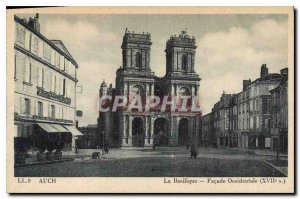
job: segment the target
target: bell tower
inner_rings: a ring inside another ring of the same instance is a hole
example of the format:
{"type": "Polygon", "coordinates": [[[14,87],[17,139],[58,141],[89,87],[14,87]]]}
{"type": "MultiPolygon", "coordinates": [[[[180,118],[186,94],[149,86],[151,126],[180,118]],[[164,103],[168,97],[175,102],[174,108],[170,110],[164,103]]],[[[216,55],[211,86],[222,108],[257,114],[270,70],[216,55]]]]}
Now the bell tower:
{"type": "Polygon", "coordinates": [[[166,70],[167,74],[175,72],[182,73],[195,73],[194,69],[195,59],[195,54],[197,46],[195,44],[195,39],[194,37],[190,37],[187,33],[187,31],[182,31],[180,35],[178,36],[171,36],[166,45],[166,70]]]}
{"type": "Polygon", "coordinates": [[[151,40],[151,35],[148,33],[136,34],[138,33],[131,32],[126,28],[124,37],[123,38],[123,42],[121,48],[122,48],[123,64],[123,69],[128,70],[137,70],[141,71],[150,70],[150,48],[152,43],[151,40]]]}

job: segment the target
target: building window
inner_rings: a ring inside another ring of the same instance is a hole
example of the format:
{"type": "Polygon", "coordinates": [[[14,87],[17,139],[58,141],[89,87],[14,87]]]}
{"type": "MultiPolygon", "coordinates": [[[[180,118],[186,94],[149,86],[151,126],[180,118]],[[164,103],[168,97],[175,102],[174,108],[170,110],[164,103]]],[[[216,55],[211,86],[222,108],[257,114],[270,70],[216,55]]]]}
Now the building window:
{"type": "Polygon", "coordinates": [[[38,68],[37,69],[38,84],[38,87],[44,88],[44,69],[38,68]]]}
{"type": "Polygon", "coordinates": [[[38,38],[35,36],[34,35],[33,44],[32,51],[36,54],[38,54],[38,38]]]}
{"type": "Polygon", "coordinates": [[[268,99],[267,102],[267,114],[271,114],[271,107],[272,103],[271,99],[268,99]]]}
{"type": "Polygon", "coordinates": [[[51,117],[54,118],[55,118],[55,105],[51,105],[51,117]]]}
{"type": "Polygon", "coordinates": [[[14,78],[16,81],[17,77],[17,70],[16,72],[17,66],[17,55],[15,55],[14,58],[14,78]]]}
{"type": "Polygon", "coordinates": [[[43,116],[43,103],[42,102],[38,102],[38,116],[43,116]]]}
{"type": "Polygon", "coordinates": [[[31,84],[31,74],[32,68],[31,63],[28,62],[30,61],[26,61],[25,69],[24,76],[24,82],[31,84]]]}
{"type": "Polygon", "coordinates": [[[66,81],[67,80],[63,79],[63,94],[65,97],[66,93],[66,81]]]}
{"type": "Polygon", "coordinates": [[[47,43],[43,43],[43,54],[44,58],[48,59],[50,62],[51,58],[51,48],[47,43]]]}
{"type": "Polygon", "coordinates": [[[55,57],[56,59],[56,66],[60,68],[60,54],[58,53],[57,52],[55,57]]]}
{"type": "Polygon", "coordinates": [[[20,25],[17,25],[17,42],[18,42],[24,45],[25,43],[25,28],[20,25]]]}
{"type": "Polygon", "coordinates": [[[136,68],[141,68],[142,67],[142,63],[140,62],[142,62],[141,55],[138,51],[136,54],[136,68]]]}
{"type": "Polygon", "coordinates": [[[185,55],[182,56],[182,61],[181,66],[182,64],[182,69],[183,71],[187,71],[187,64],[188,66],[187,56],[185,55]]]}
{"type": "Polygon", "coordinates": [[[30,108],[31,110],[30,103],[30,99],[25,98],[24,101],[24,113],[29,115],[30,113],[30,108]]]}

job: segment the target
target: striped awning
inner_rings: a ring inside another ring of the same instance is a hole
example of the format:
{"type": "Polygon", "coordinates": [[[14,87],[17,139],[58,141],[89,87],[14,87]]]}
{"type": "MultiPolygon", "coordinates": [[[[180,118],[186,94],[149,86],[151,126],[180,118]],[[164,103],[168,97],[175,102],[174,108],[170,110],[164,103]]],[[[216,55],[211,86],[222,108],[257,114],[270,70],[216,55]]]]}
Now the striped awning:
{"type": "Polygon", "coordinates": [[[39,126],[44,130],[49,133],[58,133],[59,131],[55,128],[49,124],[45,123],[37,123],[38,127],[39,126]]]}
{"type": "Polygon", "coordinates": [[[49,124],[60,132],[71,132],[69,130],[65,128],[61,125],[57,124],[49,124]]]}
{"type": "Polygon", "coordinates": [[[71,126],[63,125],[65,128],[69,130],[69,133],[70,131],[72,135],[75,136],[79,136],[83,135],[75,126],[71,126]]]}

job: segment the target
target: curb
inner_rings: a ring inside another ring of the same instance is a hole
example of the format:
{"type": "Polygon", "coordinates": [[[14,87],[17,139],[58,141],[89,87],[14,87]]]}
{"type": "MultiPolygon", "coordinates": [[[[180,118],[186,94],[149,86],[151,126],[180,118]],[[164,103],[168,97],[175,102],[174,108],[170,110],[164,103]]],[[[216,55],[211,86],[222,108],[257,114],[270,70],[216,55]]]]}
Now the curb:
{"type": "Polygon", "coordinates": [[[264,162],[271,166],[275,169],[286,177],[288,177],[288,175],[277,168],[277,167],[266,160],[263,160],[264,162]]]}
{"type": "Polygon", "coordinates": [[[66,159],[52,161],[40,162],[31,163],[25,164],[19,164],[14,166],[14,168],[22,167],[31,166],[40,165],[49,164],[58,163],[71,161],[75,160],[72,158],[64,158],[66,159]]]}

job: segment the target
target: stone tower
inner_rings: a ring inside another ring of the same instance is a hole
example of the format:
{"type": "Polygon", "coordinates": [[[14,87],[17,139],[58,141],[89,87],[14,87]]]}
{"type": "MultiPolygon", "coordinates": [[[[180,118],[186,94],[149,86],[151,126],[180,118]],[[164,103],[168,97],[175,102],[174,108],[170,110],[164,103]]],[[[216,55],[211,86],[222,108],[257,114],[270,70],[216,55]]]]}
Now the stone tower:
{"type": "Polygon", "coordinates": [[[103,83],[102,81],[99,92],[99,98],[103,96],[106,96],[107,94],[107,85],[105,81],[103,79],[103,83]]]}
{"type": "Polygon", "coordinates": [[[122,48],[123,62],[123,68],[125,69],[146,70],[150,70],[150,48],[152,43],[151,40],[151,36],[149,33],[137,34],[133,32],[129,32],[126,28],[125,34],[123,38],[123,42],[121,48],[122,48]]]}
{"type": "Polygon", "coordinates": [[[166,71],[167,73],[180,72],[195,73],[194,69],[195,51],[197,47],[195,44],[195,39],[194,37],[190,38],[187,33],[186,31],[182,31],[180,35],[178,37],[176,36],[171,36],[169,40],[167,41],[166,48],[165,53],[166,51],[166,71]]]}
{"type": "MultiPolygon", "coordinates": [[[[117,70],[116,87],[116,94],[119,95],[126,96],[129,104],[134,96],[139,95],[142,99],[150,95],[154,95],[154,84],[155,78],[154,74],[151,70],[150,65],[151,37],[150,33],[142,33],[142,34],[131,32],[126,29],[121,48],[122,48],[123,66],[117,70]]],[[[118,115],[120,123],[120,132],[122,139],[122,146],[133,146],[150,145],[147,140],[149,135],[148,118],[148,113],[143,113],[139,112],[135,113],[131,113],[126,111],[120,111],[118,115]],[[132,131],[131,128],[141,129],[136,131],[132,131]],[[131,132],[138,132],[136,134],[131,132]],[[132,125],[136,123],[136,126],[132,125]]]]}

